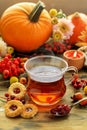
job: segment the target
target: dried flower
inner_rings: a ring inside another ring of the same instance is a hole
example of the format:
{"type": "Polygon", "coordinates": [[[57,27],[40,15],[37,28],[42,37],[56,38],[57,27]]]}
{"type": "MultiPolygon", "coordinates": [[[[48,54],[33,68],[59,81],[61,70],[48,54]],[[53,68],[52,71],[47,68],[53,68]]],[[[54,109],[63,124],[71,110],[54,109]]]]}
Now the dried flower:
{"type": "Polygon", "coordinates": [[[53,17],[52,20],[52,24],[54,25],[58,23],[58,18],[57,17],[53,17]]]}
{"type": "Polygon", "coordinates": [[[57,10],[53,8],[51,9],[50,9],[49,13],[51,17],[53,17],[57,16],[57,10]]]}
{"type": "Polygon", "coordinates": [[[53,32],[53,40],[55,41],[59,41],[63,39],[63,33],[59,30],[57,30],[53,32]]]}
{"type": "Polygon", "coordinates": [[[59,11],[59,12],[55,9],[51,9],[50,11],[50,15],[52,19],[53,29],[52,34],[52,38],[51,36],[52,40],[52,43],[51,41],[50,46],[51,50],[52,50],[56,53],[62,53],[66,50],[71,48],[72,46],[68,43],[68,39],[72,36],[73,32],[74,26],[71,20],[67,18],[65,14],[64,14],[62,10],[59,11]]]}
{"type": "Polygon", "coordinates": [[[66,40],[70,38],[71,35],[72,37],[74,26],[71,20],[66,17],[66,16],[61,9],[60,9],[59,13],[56,9],[51,9],[49,12],[50,16],[52,17],[53,31],[53,37],[54,41],[57,40],[57,41],[60,40],[58,41],[63,40],[61,41],[66,40]]]}
{"type": "Polygon", "coordinates": [[[70,37],[73,33],[74,26],[71,21],[71,20],[66,18],[62,18],[58,20],[60,21],[58,23],[60,31],[61,31],[66,38],[67,39],[71,38],[70,37]]]}
{"type": "Polygon", "coordinates": [[[2,39],[1,37],[0,39],[0,56],[3,57],[4,57],[7,52],[7,45],[2,39]]]}
{"type": "MultiPolygon", "coordinates": [[[[53,35],[54,37],[54,31],[56,34],[56,30],[58,34],[58,32],[60,33],[61,32],[62,36],[63,34],[62,39],[61,38],[61,36],[59,40],[63,40],[69,39],[72,34],[73,34],[73,30],[74,26],[69,19],[63,18],[61,19],[59,19],[58,23],[54,25],[53,26],[53,35]],[[58,30],[59,30],[60,31],[58,31],[58,30]]],[[[53,39],[54,39],[55,38],[53,38],[53,39]]]]}

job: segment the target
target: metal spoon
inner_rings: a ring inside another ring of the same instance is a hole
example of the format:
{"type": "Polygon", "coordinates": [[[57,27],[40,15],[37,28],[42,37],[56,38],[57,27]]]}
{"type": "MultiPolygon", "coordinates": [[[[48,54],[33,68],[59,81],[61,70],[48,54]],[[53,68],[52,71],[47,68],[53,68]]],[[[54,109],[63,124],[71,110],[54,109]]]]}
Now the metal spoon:
{"type": "Polygon", "coordinates": [[[66,116],[70,113],[71,109],[76,105],[85,100],[87,100],[87,96],[86,98],[84,98],[70,105],[66,104],[63,104],[59,105],[56,107],[50,110],[50,113],[55,116],[60,116],[58,117],[66,116]]]}

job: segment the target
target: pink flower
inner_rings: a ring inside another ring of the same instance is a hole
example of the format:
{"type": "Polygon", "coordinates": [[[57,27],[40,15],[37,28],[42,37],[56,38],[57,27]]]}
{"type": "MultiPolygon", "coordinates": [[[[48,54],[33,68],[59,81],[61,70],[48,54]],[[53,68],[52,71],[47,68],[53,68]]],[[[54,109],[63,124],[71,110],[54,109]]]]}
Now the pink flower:
{"type": "Polygon", "coordinates": [[[58,23],[58,27],[65,37],[65,39],[69,39],[70,37],[73,33],[74,26],[71,21],[71,20],[66,18],[62,18],[60,19],[59,19],[58,23]]]}
{"type": "Polygon", "coordinates": [[[58,30],[53,31],[53,40],[56,41],[60,41],[61,39],[61,42],[64,38],[62,37],[64,37],[62,32],[61,31],[57,29],[58,30]]]}

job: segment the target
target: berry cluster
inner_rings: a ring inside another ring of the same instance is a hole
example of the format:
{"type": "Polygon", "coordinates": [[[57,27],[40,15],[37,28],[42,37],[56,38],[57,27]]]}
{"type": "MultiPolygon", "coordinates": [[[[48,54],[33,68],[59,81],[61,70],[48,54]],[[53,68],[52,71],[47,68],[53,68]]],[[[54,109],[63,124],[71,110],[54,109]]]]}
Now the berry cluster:
{"type": "Polygon", "coordinates": [[[50,110],[50,113],[55,116],[67,116],[69,113],[71,109],[72,108],[68,105],[66,104],[63,104],[59,105],[56,107],[50,110]]]}
{"type": "MultiPolygon", "coordinates": [[[[79,90],[79,92],[76,92],[71,98],[73,101],[74,102],[78,101],[83,98],[83,97],[87,95],[87,80],[78,78],[77,76],[72,82],[72,86],[77,90],[79,90]],[[83,89],[80,89],[81,88],[83,89]]],[[[79,105],[82,106],[87,106],[87,99],[85,99],[85,100],[80,102],[79,105]]]]}
{"type": "Polygon", "coordinates": [[[68,43],[64,43],[56,42],[52,42],[54,43],[49,44],[51,43],[47,44],[48,43],[44,44],[45,48],[46,49],[52,51],[57,54],[61,54],[65,51],[71,49],[72,46],[68,43]]]}
{"type": "MultiPolygon", "coordinates": [[[[19,98],[14,95],[10,95],[9,93],[5,93],[6,101],[14,100],[18,100],[22,102],[24,105],[26,102],[26,101],[25,97],[19,98]]],[[[19,93],[20,90],[17,88],[15,91],[16,94],[19,93]]]]}
{"type": "Polygon", "coordinates": [[[23,74],[25,70],[24,69],[24,63],[23,63],[21,58],[20,57],[12,58],[12,55],[10,54],[6,54],[6,56],[1,60],[0,61],[0,72],[3,76],[4,79],[10,78],[12,76],[19,76],[22,72],[23,74]]]}
{"type": "Polygon", "coordinates": [[[83,79],[82,79],[77,78],[73,80],[72,83],[73,87],[76,89],[84,88],[87,84],[87,80],[83,79]]]}
{"type": "MultiPolygon", "coordinates": [[[[74,101],[72,102],[76,102],[82,99],[83,99],[84,95],[83,96],[82,92],[77,92],[70,98],[74,101]]],[[[87,99],[84,100],[79,103],[80,106],[87,106],[87,99]]]]}

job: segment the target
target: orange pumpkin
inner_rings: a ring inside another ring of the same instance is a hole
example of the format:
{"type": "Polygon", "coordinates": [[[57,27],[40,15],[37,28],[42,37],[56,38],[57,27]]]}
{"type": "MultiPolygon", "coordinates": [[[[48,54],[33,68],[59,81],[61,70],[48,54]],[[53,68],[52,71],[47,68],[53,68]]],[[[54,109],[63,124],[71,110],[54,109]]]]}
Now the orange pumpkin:
{"type": "Polygon", "coordinates": [[[87,15],[86,15],[82,13],[76,12],[76,13],[69,15],[68,18],[71,19],[71,20],[75,27],[74,26],[73,34],[70,38],[69,41],[71,44],[75,44],[76,42],[80,42],[81,40],[79,36],[81,36],[82,31],[85,31],[87,24],[87,15]]]}
{"type": "Polygon", "coordinates": [[[49,14],[47,10],[43,8],[45,7],[44,6],[42,2],[38,2],[37,4],[30,2],[21,2],[23,3],[19,3],[12,6],[7,9],[6,9],[1,18],[1,33],[2,37],[7,44],[13,47],[14,47],[14,49],[20,52],[29,52],[36,49],[42,45],[43,45],[45,41],[49,38],[52,32],[52,28],[51,19],[49,14]]]}

